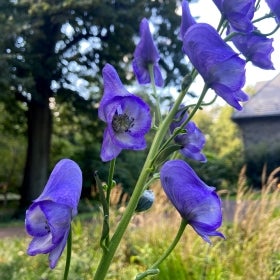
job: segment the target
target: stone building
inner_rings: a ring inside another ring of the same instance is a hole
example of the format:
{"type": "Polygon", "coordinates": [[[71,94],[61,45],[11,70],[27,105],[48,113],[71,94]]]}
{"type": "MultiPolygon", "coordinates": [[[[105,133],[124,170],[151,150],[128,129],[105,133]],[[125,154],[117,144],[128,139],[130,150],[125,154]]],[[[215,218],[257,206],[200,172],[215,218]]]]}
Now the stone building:
{"type": "Polygon", "coordinates": [[[256,94],[252,96],[244,106],[243,110],[233,113],[232,120],[240,127],[243,139],[245,153],[245,157],[247,164],[247,171],[249,178],[251,178],[254,185],[260,185],[260,178],[264,165],[266,164],[268,172],[272,171],[276,167],[280,166],[280,73],[275,78],[270,81],[258,83],[256,86],[256,94]]]}

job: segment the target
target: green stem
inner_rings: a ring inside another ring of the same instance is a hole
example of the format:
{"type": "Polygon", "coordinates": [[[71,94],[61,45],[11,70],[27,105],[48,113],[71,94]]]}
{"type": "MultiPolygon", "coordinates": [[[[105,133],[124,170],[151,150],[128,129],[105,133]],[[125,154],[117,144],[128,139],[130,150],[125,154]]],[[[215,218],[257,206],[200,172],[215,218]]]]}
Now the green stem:
{"type": "Polygon", "coordinates": [[[274,14],[270,13],[268,14],[267,14],[259,18],[252,21],[253,24],[257,22],[261,21],[265,19],[273,17],[273,15],[274,14]]]}
{"type": "Polygon", "coordinates": [[[196,112],[201,106],[203,104],[203,100],[209,88],[207,84],[205,84],[201,94],[198,100],[196,105],[192,110],[188,117],[188,118],[181,126],[182,129],[186,124],[186,123],[192,119],[196,112]]]}
{"type": "Polygon", "coordinates": [[[268,37],[266,36],[270,36],[274,34],[280,27],[280,25],[277,25],[271,32],[264,34],[261,35],[268,37]]]}
{"type": "Polygon", "coordinates": [[[109,240],[110,236],[109,237],[110,227],[110,199],[111,191],[113,187],[113,179],[115,167],[116,159],[114,159],[110,161],[110,163],[109,172],[107,185],[106,202],[106,207],[104,207],[104,223],[106,223],[105,227],[107,227],[106,231],[107,230],[108,231],[104,241],[105,245],[106,249],[107,248],[109,244],[109,240]]]}
{"type": "Polygon", "coordinates": [[[66,262],[64,272],[63,280],[67,280],[68,278],[69,271],[70,267],[71,260],[72,244],[72,232],[71,225],[70,223],[69,235],[68,233],[67,244],[67,249],[66,262]]]}
{"type": "Polygon", "coordinates": [[[156,90],[155,81],[154,77],[153,64],[149,64],[148,68],[149,70],[149,74],[151,79],[151,83],[153,92],[153,97],[155,98],[156,102],[156,120],[155,124],[158,125],[162,122],[162,120],[160,108],[160,104],[159,97],[156,90]]]}
{"type": "MultiPolygon", "coordinates": [[[[113,185],[113,179],[115,167],[116,159],[114,159],[110,161],[109,173],[108,175],[107,190],[106,197],[107,205],[110,205],[110,196],[113,185]]],[[[108,213],[105,213],[109,215],[109,206],[108,209],[108,213]]]]}
{"type": "Polygon", "coordinates": [[[158,267],[170,254],[174,249],[181,238],[182,235],[187,225],[188,224],[186,220],[182,219],[181,222],[180,226],[176,235],[174,239],[168,248],[160,258],[146,271],[137,275],[135,279],[136,280],[140,280],[146,277],[146,276],[153,275],[158,271],[159,273],[158,267]]]}
{"type": "Polygon", "coordinates": [[[152,161],[159,149],[161,144],[178,109],[188,89],[181,92],[174,105],[168,114],[160,125],[153,142],[139,177],[132,195],[124,213],[117,227],[115,232],[112,237],[106,252],[104,252],[94,277],[95,280],[101,280],[105,279],[106,275],[115,253],[123,236],[130,221],[133,215],[139,199],[146,185],[147,180],[150,174],[152,167],[152,161]]]}

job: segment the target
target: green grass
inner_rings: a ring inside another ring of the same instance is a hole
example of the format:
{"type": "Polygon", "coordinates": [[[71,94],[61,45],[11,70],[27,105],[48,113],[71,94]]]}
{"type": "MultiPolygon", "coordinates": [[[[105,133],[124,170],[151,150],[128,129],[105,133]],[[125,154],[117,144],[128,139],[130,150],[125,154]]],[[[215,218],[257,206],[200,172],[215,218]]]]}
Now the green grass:
{"type": "MultiPolygon", "coordinates": [[[[280,280],[280,240],[279,236],[280,222],[280,193],[277,187],[277,182],[272,180],[266,183],[257,200],[254,193],[246,190],[241,180],[239,184],[239,188],[236,195],[237,206],[233,221],[225,223],[220,230],[226,235],[226,240],[214,237],[212,246],[206,244],[188,225],[181,240],[176,248],[168,258],[160,267],[160,273],[156,276],[149,278],[155,280],[167,280],[171,279],[184,280],[280,280]],[[241,206],[243,201],[251,201],[244,210],[241,206]]],[[[122,242],[107,276],[108,280],[128,280],[133,279],[137,273],[142,272],[155,262],[169,244],[176,233],[176,229],[180,222],[180,218],[174,209],[166,200],[161,191],[157,189],[157,203],[151,210],[144,214],[135,216],[122,242]]],[[[1,280],[53,280],[62,279],[65,260],[65,251],[54,270],[48,269],[47,255],[42,255],[33,257],[27,256],[25,252],[30,240],[27,236],[23,238],[3,238],[0,242],[0,270],[1,280]]],[[[87,214],[76,218],[73,224],[73,249],[69,280],[92,280],[100,257],[101,251],[98,246],[101,229],[101,218],[99,213],[95,212],[94,216],[87,214]]],[[[118,221],[121,215],[119,211],[113,211],[113,221],[118,221]]]]}

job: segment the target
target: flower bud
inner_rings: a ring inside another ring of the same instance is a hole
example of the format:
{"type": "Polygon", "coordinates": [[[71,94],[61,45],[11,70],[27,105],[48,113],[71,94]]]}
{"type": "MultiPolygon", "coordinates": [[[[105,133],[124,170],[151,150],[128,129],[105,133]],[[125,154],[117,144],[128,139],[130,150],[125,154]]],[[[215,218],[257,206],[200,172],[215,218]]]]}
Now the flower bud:
{"type": "Polygon", "coordinates": [[[154,195],[153,191],[149,190],[145,190],[140,198],[136,207],[135,212],[142,212],[147,210],[150,209],[155,199],[155,195],[154,195]]]}

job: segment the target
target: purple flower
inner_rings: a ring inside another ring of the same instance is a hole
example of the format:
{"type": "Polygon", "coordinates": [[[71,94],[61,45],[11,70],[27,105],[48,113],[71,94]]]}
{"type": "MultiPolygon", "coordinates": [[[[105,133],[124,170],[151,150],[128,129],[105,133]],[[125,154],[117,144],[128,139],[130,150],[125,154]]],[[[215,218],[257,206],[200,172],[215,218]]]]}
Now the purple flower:
{"type": "MultiPolygon", "coordinates": [[[[199,161],[204,162],[208,161],[207,160],[205,156],[201,151],[203,148],[205,144],[205,139],[204,135],[194,122],[190,121],[189,121],[184,128],[186,132],[178,134],[174,139],[174,141],[183,147],[180,149],[180,153],[186,157],[199,161]]],[[[181,126],[184,121],[188,118],[188,114],[186,112],[183,117],[181,112],[178,112],[175,117],[175,120],[171,123],[170,128],[170,132],[173,133],[175,129],[176,128],[181,126]]]]}
{"type": "Polygon", "coordinates": [[[162,186],[168,198],[182,216],[205,241],[211,243],[209,236],[219,236],[224,238],[223,234],[217,231],[216,230],[221,226],[222,220],[221,201],[215,191],[215,188],[207,185],[201,180],[187,163],[181,160],[170,160],[164,164],[160,171],[160,178],[162,186]]]}
{"type": "Polygon", "coordinates": [[[151,118],[149,106],[140,98],[127,91],[121,82],[115,69],[110,64],[106,64],[103,70],[104,90],[104,94],[100,103],[98,114],[100,119],[107,123],[107,127],[105,128],[101,150],[101,159],[104,161],[109,161],[117,157],[122,150],[122,149],[141,150],[146,148],[145,134],[151,129],[151,118]]]}
{"type": "Polygon", "coordinates": [[[147,84],[151,82],[151,79],[149,71],[149,65],[153,65],[153,70],[155,82],[156,86],[162,87],[164,83],[160,70],[158,62],[160,58],[158,50],[154,43],[149,27],[149,24],[146,18],[143,18],[140,24],[140,36],[141,36],[139,44],[136,47],[134,54],[134,58],[132,62],[133,70],[140,85],[141,84],[147,84]]]}
{"type": "Polygon", "coordinates": [[[215,29],[207,23],[197,23],[189,28],[185,34],[183,41],[183,50],[185,54],[187,54],[191,62],[203,78],[206,84],[211,88],[230,105],[241,111],[242,107],[239,103],[241,101],[248,101],[248,96],[240,89],[244,86],[245,80],[245,61],[238,56],[221,38],[215,29]]]}
{"type": "Polygon", "coordinates": [[[263,69],[274,69],[273,64],[271,60],[271,54],[274,50],[272,46],[273,39],[269,39],[261,34],[256,30],[252,32],[244,34],[238,34],[232,37],[232,41],[238,50],[246,57],[248,61],[251,61],[254,65],[263,69]]]}
{"type": "Polygon", "coordinates": [[[266,2],[269,7],[271,11],[275,16],[276,18],[276,22],[279,23],[280,23],[280,5],[279,0],[266,0],[266,2]]]}
{"type": "Polygon", "coordinates": [[[82,174],[78,165],[73,161],[69,159],[63,159],[57,163],[42,193],[32,204],[26,212],[25,224],[27,233],[31,235],[33,238],[28,247],[27,254],[33,256],[39,254],[49,254],[49,265],[52,269],[56,266],[57,262],[61,255],[66,244],[67,238],[69,233],[71,220],[77,213],[77,208],[81,193],[82,183],[82,174]]]}
{"type": "Polygon", "coordinates": [[[213,1],[222,14],[228,21],[233,28],[238,31],[243,32],[249,32],[253,31],[253,25],[251,21],[254,15],[254,10],[255,0],[213,0],[213,1]]]}
{"type": "Polygon", "coordinates": [[[192,16],[190,12],[189,5],[188,1],[184,0],[182,2],[182,16],[180,29],[179,38],[181,40],[183,40],[184,35],[188,28],[192,25],[196,23],[196,22],[192,16]]]}

